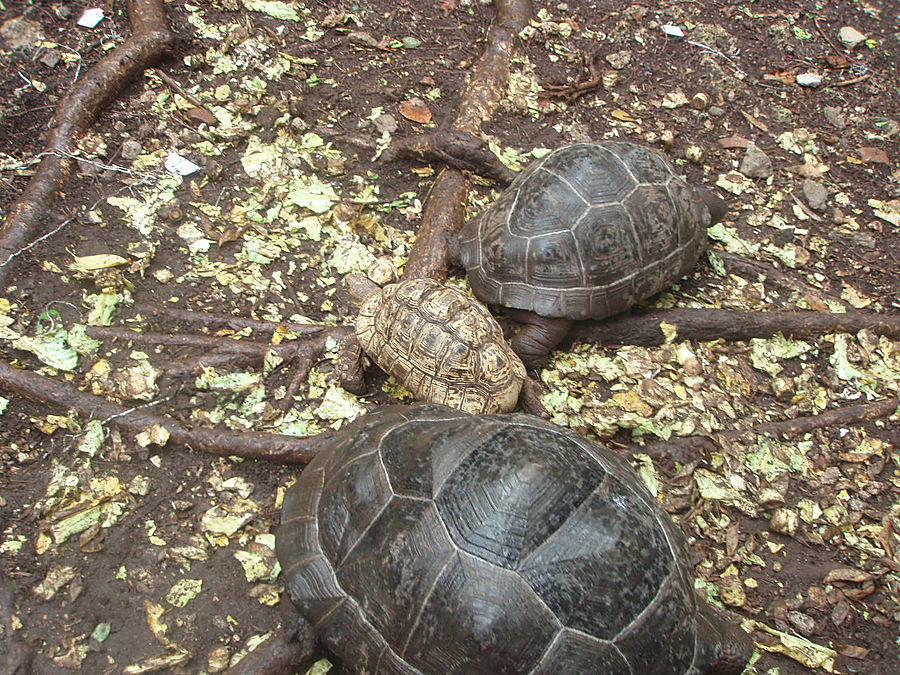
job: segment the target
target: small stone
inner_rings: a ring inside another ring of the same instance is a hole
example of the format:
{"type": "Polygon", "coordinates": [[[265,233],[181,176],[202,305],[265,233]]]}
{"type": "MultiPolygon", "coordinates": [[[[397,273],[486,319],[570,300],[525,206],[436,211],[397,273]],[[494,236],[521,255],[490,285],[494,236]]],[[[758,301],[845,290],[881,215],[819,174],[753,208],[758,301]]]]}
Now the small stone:
{"type": "Polygon", "coordinates": [[[767,178],[773,175],[774,171],[772,163],[768,156],[760,149],[756,145],[751,143],[746,149],[746,153],[738,170],[747,177],[758,178],[767,178]]]}
{"type": "Polygon", "coordinates": [[[664,146],[669,147],[673,147],[675,140],[674,134],[671,130],[667,129],[662,131],[660,135],[660,141],[664,146]]]}
{"type": "Polygon", "coordinates": [[[823,78],[820,74],[813,72],[809,72],[807,73],[801,73],[796,76],[795,80],[798,85],[811,88],[819,87],[823,83],[823,78]]]}
{"type": "Polygon", "coordinates": [[[367,273],[368,278],[378,286],[383,286],[394,281],[398,277],[393,265],[387,259],[377,259],[370,267],[367,273]]]}
{"type": "Polygon", "coordinates": [[[825,211],[827,204],[828,193],[825,187],[818,183],[810,179],[805,179],[802,184],[802,190],[803,194],[806,199],[808,204],[812,209],[820,212],[825,211]]]}
{"type": "Polygon", "coordinates": [[[691,105],[694,109],[699,110],[704,110],[708,106],[709,102],[709,96],[702,92],[695,93],[691,99],[691,105]]]}
{"type": "Polygon", "coordinates": [[[41,58],[39,62],[51,69],[56,67],[61,59],[60,54],[55,50],[48,50],[41,58]]]}
{"type": "Polygon", "coordinates": [[[368,33],[364,31],[354,31],[348,34],[348,41],[354,44],[361,46],[374,48],[378,46],[378,40],[368,33]]]}
{"type": "Polygon", "coordinates": [[[828,106],[823,108],[823,114],[827,122],[838,129],[844,129],[846,126],[846,120],[840,108],[828,106]]]}
{"type": "Polygon", "coordinates": [[[621,50],[621,51],[609,54],[605,57],[606,61],[616,70],[622,70],[630,64],[632,56],[632,52],[629,50],[621,50]]]}
{"type": "Polygon", "coordinates": [[[685,150],[685,158],[694,163],[701,164],[705,156],[704,149],[696,145],[690,145],[685,150]]]}
{"type": "Polygon", "coordinates": [[[711,106],[708,111],[710,116],[715,117],[721,117],[725,115],[726,111],[722,108],[718,106],[711,106]]]}
{"type": "Polygon", "coordinates": [[[815,632],[816,624],[815,620],[807,614],[794,610],[787,612],[787,619],[797,630],[799,632],[804,635],[810,635],[815,632]]]}
{"type": "Polygon", "coordinates": [[[765,508],[780,507],[784,505],[784,499],[782,495],[779,491],[772,488],[761,488],[758,493],[757,500],[760,507],[765,508]]]}
{"type": "Polygon", "coordinates": [[[373,123],[376,129],[380,133],[386,133],[393,134],[398,128],[398,122],[391,114],[382,114],[374,119],[373,123]]]}
{"type": "Polygon", "coordinates": [[[22,49],[29,49],[37,45],[43,38],[40,23],[22,17],[18,17],[9,20],[0,25],[0,37],[5,43],[8,48],[13,50],[22,49]]]}
{"type": "Polygon", "coordinates": [[[121,156],[125,159],[130,161],[135,159],[142,153],[142,147],[141,143],[132,139],[124,141],[121,148],[121,156]]]}
{"type": "Polygon", "coordinates": [[[774,513],[770,521],[769,527],[772,531],[791,536],[795,535],[799,526],[800,519],[798,514],[794,511],[788,508],[779,508],[774,513]]]}
{"type": "Polygon", "coordinates": [[[847,47],[851,49],[866,41],[867,37],[855,28],[848,26],[844,26],[839,30],[838,37],[841,42],[847,47]]]}
{"type": "Polygon", "coordinates": [[[619,79],[619,74],[614,70],[610,70],[604,72],[601,77],[601,81],[602,85],[605,89],[610,89],[618,83],[619,79]]]}
{"type": "Polygon", "coordinates": [[[722,577],[717,584],[719,591],[720,598],[723,604],[735,607],[740,607],[745,605],[747,600],[743,585],[739,577],[731,575],[722,577]]]}

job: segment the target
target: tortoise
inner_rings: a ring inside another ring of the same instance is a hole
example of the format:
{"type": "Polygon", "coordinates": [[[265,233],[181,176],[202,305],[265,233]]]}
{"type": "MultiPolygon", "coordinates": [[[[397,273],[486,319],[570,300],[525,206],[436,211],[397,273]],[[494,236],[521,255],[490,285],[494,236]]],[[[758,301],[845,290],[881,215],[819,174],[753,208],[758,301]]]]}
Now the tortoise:
{"type": "Polygon", "coordinates": [[[475,413],[508,412],[515,408],[526,377],[524,366],[505,340],[501,328],[486,307],[462,291],[427,279],[405,280],[380,288],[361,274],[349,274],[344,278],[353,302],[360,305],[353,336],[343,344],[339,367],[341,384],[352,393],[362,394],[367,389],[362,374],[362,351],[369,355],[376,364],[403,384],[416,399],[439,403],[475,413]]]}
{"type": "Polygon", "coordinates": [[[730,675],[740,673],[754,649],[748,635],[694,593],[692,569],[683,533],[651,495],[630,465],[612,450],[525,413],[478,416],[434,404],[385,406],[360,418],[339,432],[286,493],[275,546],[290,599],[334,656],[353,672],[403,674],[594,673],[677,673],[730,675]]]}
{"type": "Polygon", "coordinates": [[[662,152],[629,142],[608,140],[600,143],[578,143],[562,147],[526,167],[488,209],[466,223],[461,232],[459,256],[474,294],[483,302],[511,309],[510,316],[523,325],[511,344],[529,369],[543,365],[550,350],[567,334],[573,320],[602,319],[621,312],[675,283],[692,269],[706,245],[706,227],[724,217],[726,203],[704,187],[692,187],[677,176],[662,152]]]}

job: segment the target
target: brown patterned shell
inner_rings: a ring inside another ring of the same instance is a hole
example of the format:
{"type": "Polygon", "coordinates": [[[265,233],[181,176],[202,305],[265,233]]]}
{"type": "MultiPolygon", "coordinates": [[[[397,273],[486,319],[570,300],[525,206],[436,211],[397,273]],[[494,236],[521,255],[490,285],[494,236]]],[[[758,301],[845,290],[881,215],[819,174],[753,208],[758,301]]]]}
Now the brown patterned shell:
{"type": "Polygon", "coordinates": [[[417,399],[445,405],[476,414],[506,412],[514,410],[526,373],[522,363],[505,341],[500,327],[485,307],[461,291],[429,280],[419,279],[403,281],[386,287],[366,300],[360,309],[356,323],[356,333],[361,346],[376,364],[403,384],[417,399]]]}
{"type": "Polygon", "coordinates": [[[630,306],[665,289],[691,270],[704,247],[711,214],[700,193],[675,175],[665,156],[656,150],[628,142],[608,141],[599,144],[579,143],[559,148],[531,165],[513,181],[492,206],[466,224],[460,236],[461,258],[476,297],[487,303],[531,311],[546,317],[565,317],[571,319],[600,319],[627,310],[630,306]]]}

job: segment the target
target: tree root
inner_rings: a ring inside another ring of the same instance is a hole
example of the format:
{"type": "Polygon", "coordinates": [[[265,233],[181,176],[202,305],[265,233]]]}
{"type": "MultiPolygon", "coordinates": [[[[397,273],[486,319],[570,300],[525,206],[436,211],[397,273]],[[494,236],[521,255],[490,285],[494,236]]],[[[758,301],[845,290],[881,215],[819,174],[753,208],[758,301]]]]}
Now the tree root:
{"type": "Polygon", "coordinates": [[[601,50],[597,50],[589,57],[584,57],[584,68],[586,72],[582,78],[570,85],[561,85],[544,82],[540,85],[550,96],[560,99],[570,104],[575,102],[580,97],[599,88],[602,83],[602,74],[600,62],[601,50]]]}
{"type": "Polygon", "coordinates": [[[793,276],[788,275],[766,262],[750,259],[724,251],[719,250],[715,251],[722,259],[727,269],[732,273],[757,276],[762,275],[770,282],[778,286],[800,294],[809,304],[812,309],[818,311],[827,311],[830,304],[836,304],[848,311],[852,311],[852,306],[841,298],[825,291],[808,285],[793,276]]]}
{"type": "Polygon", "coordinates": [[[626,453],[632,456],[643,453],[655,457],[669,457],[683,463],[694,458],[703,450],[714,450],[722,442],[738,440],[748,434],[792,437],[825,427],[857,425],[862,422],[899,414],[900,399],[892,397],[880,401],[843,407],[829,410],[816,415],[759,424],[746,429],[730,430],[708,435],[689,436],[650,443],[640,447],[629,448],[626,453]]]}
{"type": "Polygon", "coordinates": [[[174,45],[176,37],[168,28],[162,0],[128,0],[128,13],[133,35],[91,68],[80,82],[76,84],[59,105],[51,121],[51,126],[46,145],[47,151],[25,190],[10,208],[6,221],[0,228],[0,285],[4,285],[11,261],[24,250],[25,242],[35,236],[43,218],[50,210],[52,202],[68,181],[75,163],[71,155],[77,150],[77,142],[94,121],[101,109],[141,72],[164,56],[174,45]]]}
{"type": "MultiPolygon", "coordinates": [[[[479,136],[482,125],[499,103],[501,93],[508,79],[508,63],[518,32],[526,26],[532,15],[531,0],[495,0],[496,17],[488,32],[487,46],[479,61],[474,67],[456,118],[451,127],[454,132],[463,132],[470,136],[479,136]]],[[[458,169],[449,168],[440,173],[435,182],[404,271],[404,278],[430,278],[442,282],[446,280],[455,248],[456,237],[464,222],[466,205],[470,183],[458,169]]]]}
{"type": "Polygon", "coordinates": [[[248,431],[238,432],[226,429],[188,428],[171,418],[149,412],[140,408],[129,409],[96,396],[78,390],[75,386],[12,367],[0,360],[0,388],[14,393],[38,403],[76,411],[83,419],[99,419],[104,423],[111,423],[127,433],[136,434],[156,425],[167,429],[170,443],[218,455],[261,459],[287,464],[306,464],[328,441],[333,434],[326,431],[311,437],[297,437],[248,431]]]}
{"type": "Polygon", "coordinates": [[[135,308],[144,320],[153,318],[173,321],[181,325],[191,325],[201,329],[212,331],[225,329],[238,331],[247,328],[264,333],[273,333],[277,330],[286,330],[297,333],[306,334],[315,334],[335,327],[318,324],[302,324],[287,322],[277,322],[252,319],[231,315],[222,315],[200,311],[176,309],[177,308],[137,303],[135,308]]]}
{"type": "Polygon", "coordinates": [[[778,333],[795,338],[809,338],[831,333],[855,333],[863,329],[894,339],[900,339],[900,316],[854,312],[836,313],[817,311],[771,311],[759,312],[702,308],[658,310],[640,314],[624,315],[600,321],[583,321],[575,324],[567,339],[589,342],[601,341],[605,344],[656,346],[668,341],[662,325],[667,324],[678,339],[705,341],[720,339],[731,341],[747,340],[756,337],[768,337],[778,333]]]}

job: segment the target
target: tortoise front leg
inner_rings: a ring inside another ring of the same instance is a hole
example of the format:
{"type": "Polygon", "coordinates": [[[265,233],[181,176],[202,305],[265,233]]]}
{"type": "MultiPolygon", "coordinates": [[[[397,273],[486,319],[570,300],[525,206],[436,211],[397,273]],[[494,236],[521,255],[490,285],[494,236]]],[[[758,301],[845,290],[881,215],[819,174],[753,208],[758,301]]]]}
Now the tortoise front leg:
{"type": "Polygon", "coordinates": [[[513,352],[517,353],[528,370],[537,370],[545,365],[550,352],[568,333],[572,324],[571,319],[542,317],[532,312],[520,310],[509,310],[509,315],[522,326],[520,330],[510,339],[513,352]]]}
{"type": "Polygon", "coordinates": [[[342,387],[349,392],[358,395],[366,394],[367,388],[364,376],[364,353],[355,333],[347,336],[340,342],[337,362],[338,376],[342,387]]]}

